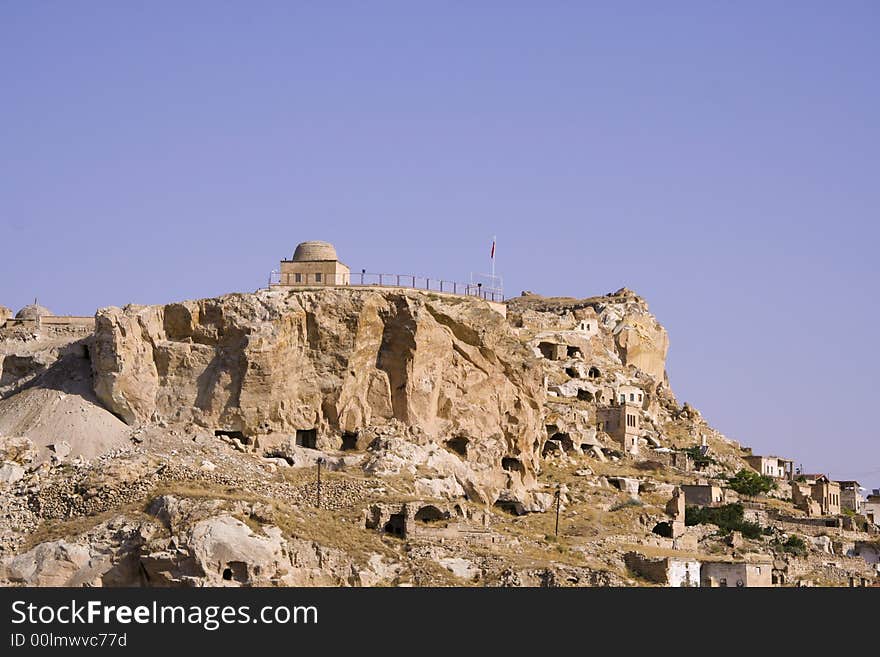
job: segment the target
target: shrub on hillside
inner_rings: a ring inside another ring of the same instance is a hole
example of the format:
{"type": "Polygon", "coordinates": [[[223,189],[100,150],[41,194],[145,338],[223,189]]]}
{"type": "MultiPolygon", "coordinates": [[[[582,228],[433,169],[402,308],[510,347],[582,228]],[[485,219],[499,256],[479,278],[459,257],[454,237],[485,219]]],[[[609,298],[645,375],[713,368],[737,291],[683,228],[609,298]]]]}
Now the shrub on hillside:
{"type": "Polygon", "coordinates": [[[744,537],[753,539],[762,536],[763,528],[758,524],[744,520],[744,509],[742,505],[737,503],[714,507],[702,507],[690,506],[685,509],[685,524],[691,526],[702,524],[713,524],[719,527],[722,534],[727,534],[733,531],[740,531],[744,537]]]}
{"type": "Polygon", "coordinates": [[[728,477],[727,481],[730,488],[740,494],[752,497],[762,494],[765,494],[777,487],[776,482],[770,477],[745,469],[741,469],[733,477],[728,477]]]}

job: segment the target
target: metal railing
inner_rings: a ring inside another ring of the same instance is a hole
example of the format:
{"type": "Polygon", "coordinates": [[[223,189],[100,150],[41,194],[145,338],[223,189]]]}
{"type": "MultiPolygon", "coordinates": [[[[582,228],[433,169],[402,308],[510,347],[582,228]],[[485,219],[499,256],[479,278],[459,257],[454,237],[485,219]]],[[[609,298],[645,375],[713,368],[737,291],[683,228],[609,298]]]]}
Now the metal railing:
{"type": "Polygon", "coordinates": [[[499,302],[504,301],[503,290],[485,286],[480,283],[465,283],[435,278],[424,277],[412,274],[389,274],[365,272],[332,274],[313,272],[287,273],[282,274],[277,271],[272,271],[269,276],[269,287],[278,286],[352,286],[375,287],[396,287],[476,297],[489,301],[499,302]]]}

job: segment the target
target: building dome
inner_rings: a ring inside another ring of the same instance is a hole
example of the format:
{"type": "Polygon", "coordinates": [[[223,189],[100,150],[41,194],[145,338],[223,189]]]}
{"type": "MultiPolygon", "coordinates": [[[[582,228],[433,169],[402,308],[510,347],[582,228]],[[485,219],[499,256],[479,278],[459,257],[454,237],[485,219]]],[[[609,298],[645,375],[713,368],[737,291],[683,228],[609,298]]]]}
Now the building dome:
{"type": "Polygon", "coordinates": [[[37,304],[30,304],[20,309],[16,315],[16,319],[32,320],[36,320],[43,316],[51,316],[54,314],[47,308],[37,304]]]}
{"type": "Polygon", "coordinates": [[[328,242],[318,241],[308,241],[299,244],[296,248],[292,260],[296,262],[323,261],[337,261],[338,259],[334,246],[328,242]]]}

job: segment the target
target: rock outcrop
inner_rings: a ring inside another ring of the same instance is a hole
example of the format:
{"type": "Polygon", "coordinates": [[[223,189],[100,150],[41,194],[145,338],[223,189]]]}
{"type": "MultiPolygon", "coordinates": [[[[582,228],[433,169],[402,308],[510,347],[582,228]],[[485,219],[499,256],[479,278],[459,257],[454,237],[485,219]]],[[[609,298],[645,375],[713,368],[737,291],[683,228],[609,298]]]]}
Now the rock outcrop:
{"type": "Polygon", "coordinates": [[[508,318],[517,327],[546,330],[566,331],[569,335],[566,339],[556,336],[559,341],[578,346],[588,358],[591,353],[594,359],[602,359],[602,350],[575,342],[571,336],[577,332],[571,331],[579,320],[597,320],[611,340],[605,345],[613,351],[613,359],[624,365],[630,365],[650,376],[658,383],[665,381],[665,366],[669,343],[667,332],[650,312],[646,301],[631,290],[624,288],[607,295],[582,299],[564,298],[547,298],[532,294],[510,300],[508,307],[508,318]]]}
{"type": "Polygon", "coordinates": [[[539,370],[531,366],[535,358],[513,334],[507,322],[480,300],[404,291],[329,288],[315,291],[266,291],[158,306],[101,309],[98,314],[92,356],[95,392],[108,409],[130,424],[152,421],[192,423],[208,428],[239,431],[250,438],[267,434],[315,430],[315,447],[326,449],[339,448],[343,436],[390,424],[403,427],[412,443],[457,439],[467,444],[460,458],[501,473],[503,459],[515,459],[525,478],[536,472],[544,390],[539,370]]]}

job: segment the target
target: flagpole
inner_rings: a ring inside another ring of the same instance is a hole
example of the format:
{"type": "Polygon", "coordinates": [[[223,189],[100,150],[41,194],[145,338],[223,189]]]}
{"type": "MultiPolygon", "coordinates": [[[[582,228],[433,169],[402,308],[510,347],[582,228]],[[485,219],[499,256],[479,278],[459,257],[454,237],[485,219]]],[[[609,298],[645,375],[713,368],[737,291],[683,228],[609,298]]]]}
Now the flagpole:
{"type": "Polygon", "coordinates": [[[495,256],[494,254],[496,246],[496,238],[498,237],[493,235],[493,244],[491,262],[492,285],[495,287],[495,256]]]}

